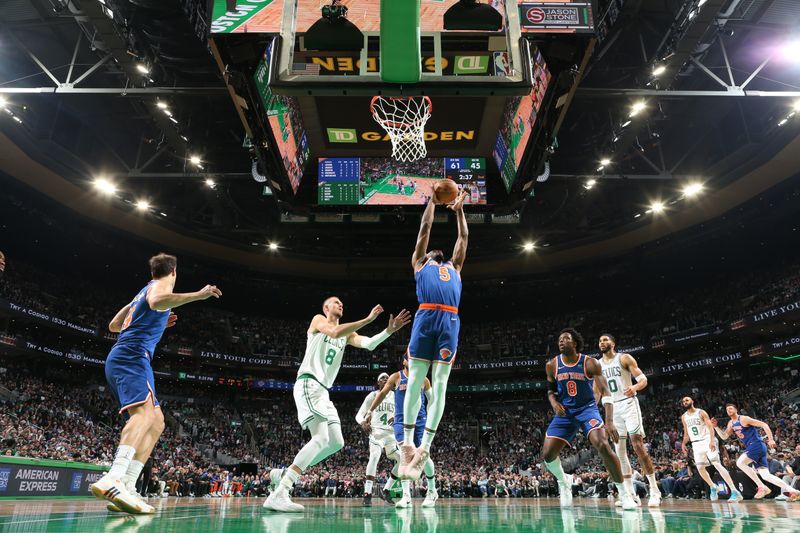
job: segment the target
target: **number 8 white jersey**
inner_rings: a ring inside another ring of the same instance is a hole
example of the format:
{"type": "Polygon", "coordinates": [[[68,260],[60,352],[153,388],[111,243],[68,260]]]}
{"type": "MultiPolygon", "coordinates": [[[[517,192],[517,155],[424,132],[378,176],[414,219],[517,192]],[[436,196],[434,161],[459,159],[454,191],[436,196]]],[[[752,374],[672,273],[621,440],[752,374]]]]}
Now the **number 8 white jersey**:
{"type": "Polygon", "coordinates": [[[347,344],[347,337],[332,338],[321,332],[309,333],[307,335],[307,348],[302,362],[298,371],[298,378],[303,375],[310,375],[326,388],[330,389],[334,383],[340,369],[344,351],[347,344]]]}
{"type": "Polygon", "coordinates": [[[616,353],[614,357],[610,362],[606,362],[605,358],[601,356],[599,360],[603,374],[606,379],[610,393],[614,402],[618,402],[627,398],[624,393],[624,390],[632,385],[632,379],[631,374],[627,369],[623,368],[620,361],[622,353],[616,353]]]}

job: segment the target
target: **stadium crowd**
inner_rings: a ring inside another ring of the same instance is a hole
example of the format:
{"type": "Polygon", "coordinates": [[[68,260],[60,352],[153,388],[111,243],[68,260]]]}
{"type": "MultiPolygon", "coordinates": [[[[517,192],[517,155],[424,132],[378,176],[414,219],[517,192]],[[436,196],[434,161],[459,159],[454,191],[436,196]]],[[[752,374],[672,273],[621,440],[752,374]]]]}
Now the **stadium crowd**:
{"type": "MultiPolygon", "coordinates": [[[[284,391],[243,391],[234,397],[225,387],[190,400],[192,389],[187,385],[165,381],[159,384],[168,426],[154,452],[152,474],[142,480],[142,492],[199,497],[265,495],[270,467],[288,466],[303,440],[290,396],[284,391]],[[258,473],[241,473],[239,462],[258,464],[258,473]],[[233,458],[233,466],[220,466],[218,459],[223,456],[233,458]]],[[[463,396],[450,401],[434,454],[441,497],[507,497],[555,495],[558,489],[541,462],[540,452],[547,423],[552,414],[542,398],[520,398],[518,394],[493,400],[463,396]]],[[[724,425],[724,402],[734,400],[749,414],[767,422],[773,429],[778,446],[769,468],[797,485],[800,471],[800,424],[798,406],[784,403],[781,397],[800,386],[800,374],[796,366],[788,368],[768,367],[754,379],[746,369],[729,368],[721,373],[676,376],[655,381],[641,397],[649,450],[653,456],[661,486],[668,497],[699,497],[705,488],[691,462],[681,451],[680,398],[687,394],[724,425]]],[[[109,464],[112,458],[116,430],[121,422],[99,380],[89,385],[78,370],[44,378],[34,367],[3,360],[0,411],[0,454],[109,464]]],[[[300,496],[361,496],[368,453],[367,439],[353,418],[362,398],[348,393],[333,397],[343,420],[344,449],[323,463],[306,471],[294,490],[300,496]]],[[[602,497],[612,490],[597,456],[581,435],[561,459],[567,471],[576,472],[574,493],[602,497]]],[[[727,467],[733,469],[739,446],[735,441],[726,442],[727,467]]],[[[391,465],[384,457],[379,467],[379,478],[385,480],[391,465]]]]}
{"type": "MultiPolygon", "coordinates": [[[[510,320],[464,320],[459,343],[459,362],[471,362],[553,355],[556,333],[567,324],[581,330],[588,339],[605,331],[613,332],[621,346],[633,346],[679,332],[690,332],[698,328],[721,328],[750,313],[756,313],[796,299],[800,289],[800,272],[793,263],[756,276],[737,277],[702,289],[671,293],[667,299],[652,298],[633,303],[627,302],[614,309],[576,310],[561,314],[555,312],[510,320]]],[[[185,353],[196,350],[242,355],[264,355],[299,360],[304,352],[308,321],[230,312],[202,305],[181,310],[180,327],[166,332],[158,349],[164,352],[185,353]]],[[[26,265],[7,269],[4,277],[0,279],[0,298],[98,331],[102,339],[95,348],[83,347],[100,357],[104,356],[112,337],[105,330],[105,326],[130,295],[100,289],[81,279],[65,284],[56,276],[26,265]],[[84,298],[84,294],[92,294],[91,300],[84,298]]],[[[355,349],[348,352],[347,361],[353,363],[384,363],[394,366],[407,345],[410,329],[406,327],[373,352],[355,349]]],[[[0,329],[12,334],[32,328],[28,321],[8,321],[5,328],[0,317],[0,329]]],[[[596,351],[593,343],[586,347],[589,352],[596,351]]]]}

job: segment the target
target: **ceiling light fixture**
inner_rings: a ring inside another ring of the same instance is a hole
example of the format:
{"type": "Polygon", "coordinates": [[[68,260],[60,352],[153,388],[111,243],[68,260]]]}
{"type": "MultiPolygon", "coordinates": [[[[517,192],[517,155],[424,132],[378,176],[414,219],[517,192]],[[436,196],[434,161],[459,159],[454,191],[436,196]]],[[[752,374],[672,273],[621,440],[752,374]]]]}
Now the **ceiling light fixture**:
{"type": "Polygon", "coordinates": [[[683,189],[684,196],[690,198],[696,196],[702,192],[703,188],[703,184],[696,182],[687,184],[683,189]]]}
{"type": "Polygon", "coordinates": [[[113,194],[118,190],[115,184],[104,178],[96,178],[93,183],[94,187],[101,193],[109,195],[113,194]]]}
{"type": "Polygon", "coordinates": [[[148,201],[144,200],[138,200],[136,204],[136,206],[137,210],[142,211],[146,211],[150,209],[150,205],[148,201]]]}

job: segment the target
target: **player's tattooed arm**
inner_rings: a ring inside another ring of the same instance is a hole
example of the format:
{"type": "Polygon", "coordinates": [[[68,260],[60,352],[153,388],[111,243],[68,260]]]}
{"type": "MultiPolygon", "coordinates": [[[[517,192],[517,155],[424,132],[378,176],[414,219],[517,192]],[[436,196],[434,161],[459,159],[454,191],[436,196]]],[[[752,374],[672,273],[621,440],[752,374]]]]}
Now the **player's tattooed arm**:
{"type": "Polygon", "coordinates": [[[412,258],[412,268],[416,271],[419,267],[421,262],[425,259],[431,230],[434,218],[435,205],[433,201],[429,201],[424,211],[422,216],[417,240],[412,258]]]}
{"type": "Polygon", "coordinates": [[[605,377],[602,373],[601,367],[597,360],[590,358],[586,358],[586,372],[589,377],[593,378],[595,384],[600,392],[601,399],[605,410],[605,420],[606,432],[614,443],[618,442],[619,436],[613,421],[613,409],[614,407],[605,377]]]}
{"type": "Polygon", "coordinates": [[[118,333],[121,331],[124,321],[130,310],[130,303],[119,310],[116,314],[111,321],[108,326],[109,331],[114,333],[118,333]]]}
{"type": "Polygon", "coordinates": [[[630,354],[624,353],[620,357],[620,362],[623,368],[627,369],[629,371],[636,382],[622,392],[628,397],[632,397],[647,387],[648,383],[647,378],[639,367],[637,361],[630,354]]]}
{"type": "Polygon", "coordinates": [[[449,206],[456,214],[458,230],[458,235],[451,259],[454,267],[460,272],[465,262],[469,235],[468,226],[463,209],[463,203],[467,196],[466,190],[462,192],[451,207],[449,206]]]}
{"type": "Polygon", "coordinates": [[[553,358],[546,364],[546,368],[548,391],[548,399],[556,415],[560,416],[564,416],[566,413],[565,409],[561,403],[557,400],[557,384],[555,379],[554,360],[553,358]]]}

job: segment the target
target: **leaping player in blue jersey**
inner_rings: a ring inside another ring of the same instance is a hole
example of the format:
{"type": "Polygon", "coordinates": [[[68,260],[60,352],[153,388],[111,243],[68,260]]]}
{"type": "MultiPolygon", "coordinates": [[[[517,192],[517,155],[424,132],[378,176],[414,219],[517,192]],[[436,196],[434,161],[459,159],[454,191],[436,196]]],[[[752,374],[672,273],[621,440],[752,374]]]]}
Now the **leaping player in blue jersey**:
{"type": "Polygon", "coordinates": [[[179,294],[173,293],[176,277],[177,257],[162,253],[150,258],[149,263],[152,279],[133,299],[115,315],[109,325],[109,330],[120,334],[106,359],[105,372],[110,391],[119,404],[119,413],[128,417],[110,471],[89,488],[95,496],[109,501],[108,510],[136,514],[152,514],[156,510],[136,495],[135,484],[156,443],[164,429],[164,420],[155,392],[154,374],[151,364],[155,349],[166,328],[176,325],[177,317],[171,310],[191,302],[220,297],[222,292],[215,286],[208,285],[196,292],[179,294]]]}
{"type": "Polygon", "coordinates": [[[463,208],[467,194],[463,191],[448,208],[454,211],[457,219],[458,237],[450,260],[446,261],[442,250],[427,250],[430,233],[434,218],[435,201],[431,199],[422,216],[418,237],[412,259],[419,308],[415,316],[408,348],[409,356],[408,386],[403,408],[404,426],[404,436],[401,454],[400,478],[415,480],[419,478],[430,455],[430,447],[443,414],[448,380],[457,351],[460,323],[458,313],[462,286],[460,273],[466,258],[468,235],[468,228],[463,208]],[[420,390],[432,365],[432,391],[426,426],[419,447],[414,445],[415,423],[421,407],[420,390]]]}
{"type": "Polygon", "coordinates": [[[580,334],[572,328],[566,328],[559,334],[558,345],[560,354],[549,361],[546,366],[548,397],[555,414],[547,430],[542,453],[546,466],[559,483],[560,502],[563,507],[572,506],[572,475],[565,474],[559,458],[560,451],[573,440],[579,427],[599,453],[606,468],[619,493],[623,510],[632,510],[637,508],[636,502],[624,486],[620,460],[609,444],[605,426],[614,443],[618,441],[618,435],[613,423],[613,402],[600,363],[593,358],[580,353],[584,343],[580,334]],[[594,391],[596,387],[604,404],[607,424],[604,424],[599,412],[594,391]]]}
{"type": "Polygon", "coordinates": [[[779,501],[800,501],[800,492],[790,486],[778,477],[770,473],[768,451],[767,447],[758,429],[763,430],[767,437],[767,444],[774,449],[776,445],[773,434],[768,424],[748,416],[739,415],[737,406],[729,402],[726,406],[726,411],[730,419],[725,431],[715,426],[715,430],[722,440],[727,440],[733,432],[745,445],[745,452],[740,455],[736,463],[739,469],[752,479],[757,487],[757,491],[753,499],[761,499],[770,494],[771,490],[760,480],[762,479],[780,488],[782,492],[775,499],[779,501]],[[755,471],[751,464],[755,464],[755,471]]]}

